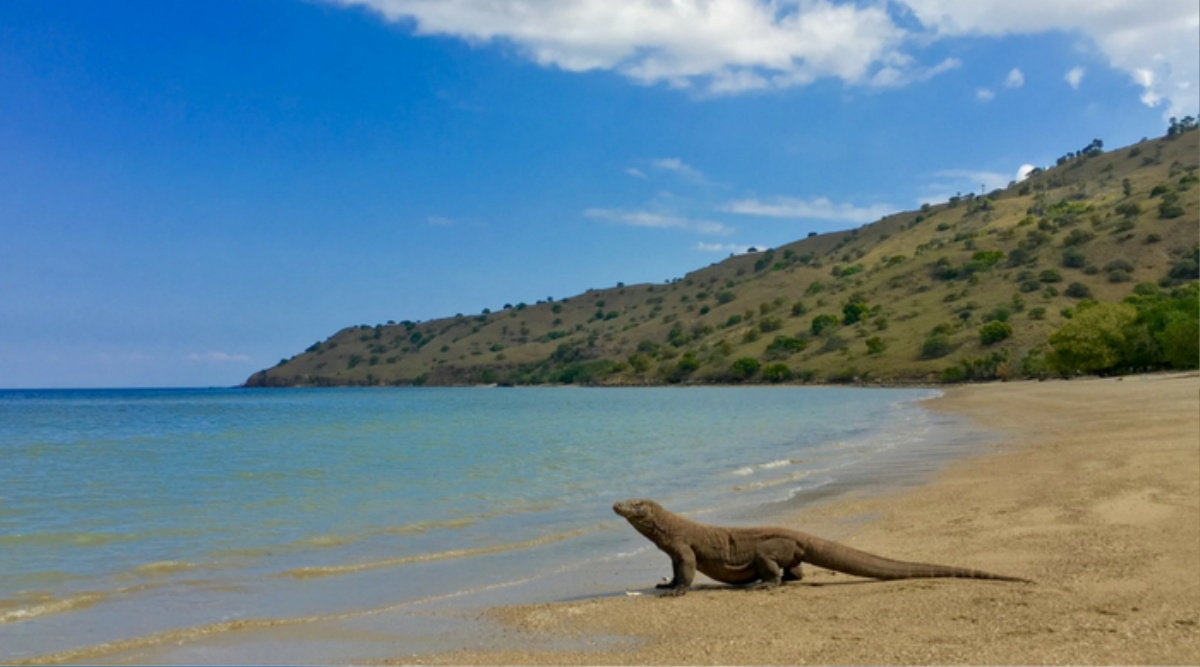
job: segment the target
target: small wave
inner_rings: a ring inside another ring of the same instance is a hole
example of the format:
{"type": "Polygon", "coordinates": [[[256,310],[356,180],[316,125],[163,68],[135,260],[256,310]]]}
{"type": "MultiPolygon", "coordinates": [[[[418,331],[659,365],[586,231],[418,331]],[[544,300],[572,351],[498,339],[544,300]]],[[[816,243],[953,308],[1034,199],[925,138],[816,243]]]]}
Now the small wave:
{"type": "Polygon", "coordinates": [[[340,565],[296,568],[284,571],[274,576],[306,579],[342,575],[376,569],[394,567],[417,563],[458,559],[535,547],[567,540],[593,531],[599,526],[595,526],[557,534],[549,535],[524,541],[470,549],[458,549],[407,556],[377,561],[340,565]]]}
{"type": "Polygon", "coordinates": [[[339,534],[333,533],[310,536],[280,545],[255,548],[231,549],[220,552],[221,555],[243,556],[262,556],[281,553],[292,553],[300,551],[341,547],[384,535],[403,535],[422,534],[437,530],[456,530],[471,527],[487,516],[482,515],[442,520],[416,522],[350,534],[339,534]]]}
{"type": "Polygon", "coordinates": [[[136,567],[131,571],[136,575],[151,576],[156,576],[167,575],[192,570],[200,567],[198,564],[184,561],[159,561],[143,564],[136,567]]]}
{"type": "Polygon", "coordinates": [[[48,595],[38,596],[31,599],[19,600],[7,600],[0,603],[0,626],[56,614],[80,610],[94,605],[107,599],[109,595],[98,592],[89,592],[66,598],[55,598],[48,595]],[[3,610],[2,607],[11,607],[3,610]]]}
{"type": "Polygon", "coordinates": [[[423,533],[439,529],[459,529],[469,527],[477,524],[480,518],[488,518],[484,516],[467,516],[453,519],[417,522],[383,529],[377,533],[382,534],[396,535],[401,534],[423,533]]]}
{"type": "Polygon", "coordinates": [[[759,464],[752,466],[745,466],[735,469],[728,473],[735,476],[748,476],[760,470],[770,470],[806,462],[810,459],[791,458],[789,459],[781,459],[759,464]]]}
{"type": "Polygon", "coordinates": [[[798,472],[785,476],[739,485],[732,488],[733,492],[742,492],[762,489],[800,481],[805,479],[817,473],[828,472],[829,468],[822,468],[798,472]]]}

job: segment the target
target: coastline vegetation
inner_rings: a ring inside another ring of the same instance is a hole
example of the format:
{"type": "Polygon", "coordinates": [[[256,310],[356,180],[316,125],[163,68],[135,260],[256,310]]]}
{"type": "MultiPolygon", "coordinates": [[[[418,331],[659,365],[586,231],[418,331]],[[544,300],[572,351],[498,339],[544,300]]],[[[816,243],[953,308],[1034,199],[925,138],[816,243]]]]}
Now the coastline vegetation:
{"type": "Polygon", "coordinates": [[[1189,369],[1200,365],[1198,278],[1200,274],[1200,194],[1196,121],[1173,120],[1165,136],[1106,153],[1100,139],[1059,159],[1057,165],[989,193],[959,193],[944,203],[892,215],[853,230],[812,235],[776,249],[755,249],[659,284],[619,285],[582,294],[421,322],[405,321],[348,327],[248,379],[246,386],[376,386],[498,384],[580,384],[619,385],[816,382],[930,383],[1189,369]]]}

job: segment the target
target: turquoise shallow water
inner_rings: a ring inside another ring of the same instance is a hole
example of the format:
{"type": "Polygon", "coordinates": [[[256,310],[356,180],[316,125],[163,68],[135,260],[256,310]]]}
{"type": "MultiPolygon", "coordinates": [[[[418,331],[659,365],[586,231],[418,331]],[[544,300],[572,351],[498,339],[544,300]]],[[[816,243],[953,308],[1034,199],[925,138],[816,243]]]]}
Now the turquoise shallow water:
{"type": "MultiPolygon", "coordinates": [[[[935,395],[932,390],[812,388],[592,389],[569,388],[422,389],[11,391],[0,392],[0,662],[121,642],[149,645],[226,631],[235,622],[275,627],[304,619],[346,618],[429,599],[457,599],[549,574],[564,563],[596,562],[600,580],[624,569],[622,559],[644,557],[645,544],[610,511],[613,500],[649,496],[675,510],[737,518],[794,495],[833,486],[937,438],[944,419],[922,410],[914,401],[935,395]]],[[[628,584],[618,578],[571,588],[540,589],[544,595],[592,594],[628,584]]],[[[334,654],[316,654],[313,662],[337,661],[334,654]]],[[[220,659],[254,659],[255,653],[233,654],[220,659]]]]}

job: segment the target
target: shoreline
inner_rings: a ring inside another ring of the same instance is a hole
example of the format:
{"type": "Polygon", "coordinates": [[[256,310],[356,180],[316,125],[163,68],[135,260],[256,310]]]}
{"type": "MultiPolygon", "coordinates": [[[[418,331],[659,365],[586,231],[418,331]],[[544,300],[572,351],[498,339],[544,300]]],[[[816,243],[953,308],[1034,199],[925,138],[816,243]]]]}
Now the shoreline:
{"type": "MultiPolygon", "coordinates": [[[[581,539],[526,549],[508,533],[480,552],[484,558],[458,561],[469,554],[458,544],[416,554],[449,554],[450,558],[393,557],[389,559],[333,558],[330,569],[354,574],[344,578],[283,576],[282,581],[304,581],[284,591],[275,577],[239,578],[227,572],[210,580],[198,574],[181,575],[187,588],[159,597],[121,588],[95,610],[74,614],[38,611],[36,623],[22,624],[28,646],[10,644],[7,659],[35,664],[85,660],[109,663],[228,664],[235,662],[360,663],[414,653],[427,653],[483,645],[475,640],[493,626],[467,618],[484,608],[615,595],[659,577],[659,555],[607,508],[617,496],[629,497],[655,484],[623,485],[604,481],[599,502],[578,503],[596,515],[587,524],[571,523],[571,532],[604,524],[581,539]],[[220,609],[220,613],[184,623],[139,624],[141,610],[160,604],[195,605],[199,608],[220,609]],[[65,640],[54,646],[36,646],[39,627],[65,628],[46,636],[79,637],[68,629],[85,624],[94,629],[89,641],[65,640]],[[222,584],[224,580],[253,591],[256,608],[247,612],[222,584]],[[281,638],[280,628],[301,628],[317,640],[302,642],[281,638]],[[365,630],[372,641],[362,642],[365,630]],[[282,599],[300,603],[290,607],[282,599]]],[[[675,479],[683,475],[689,492],[673,497],[673,508],[706,516],[713,522],[750,522],[795,500],[788,490],[805,479],[806,498],[823,498],[878,477],[882,457],[907,470],[946,457],[929,444],[958,438],[958,421],[935,416],[917,405],[938,393],[926,391],[860,395],[861,389],[845,388],[845,396],[829,395],[827,389],[763,388],[772,398],[767,412],[753,408],[769,395],[709,388],[729,395],[710,399],[696,394],[687,399],[711,402],[718,428],[729,422],[738,436],[752,425],[787,422],[786,414],[807,415],[813,404],[826,405],[825,411],[769,437],[757,429],[749,439],[755,444],[729,445],[730,437],[720,437],[719,458],[704,455],[709,467],[695,479],[707,479],[712,490],[695,491],[692,474],[671,465],[675,479]],[[792,438],[813,437],[820,432],[812,455],[793,451],[792,438]],[[866,397],[872,416],[846,409],[866,397]],[[843,471],[856,468],[855,481],[846,484],[843,471]],[[841,429],[824,429],[826,418],[841,429]]],[[[316,573],[325,569],[304,561],[276,569],[283,575],[316,573]]],[[[680,451],[691,444],[663,439],[656,449],[680,451]]]]}
{"type": "Polygon", "coordinates": [[[480,616],[500,627],[499,639],[475,650],[400,656],[383,664],[1197,664],[1200,660],[1196,633],[1200,623],[1200,436],[1198,375],[1188,373],[1063,381],[1001,383],[952,387],[924,404],[931,411],[959,416],[999,433],[998,439],[947,465],[928,484],[879,492],[859,490],[810,506],[785,505],[772,521],[893,558],[971,567],[1034,580],[1034,585],[954,580],[875,582],[808,567],[805,582],[753,594],[698,580],[699,586],[682,599],[618,596],[486,609],[480,616]]]}

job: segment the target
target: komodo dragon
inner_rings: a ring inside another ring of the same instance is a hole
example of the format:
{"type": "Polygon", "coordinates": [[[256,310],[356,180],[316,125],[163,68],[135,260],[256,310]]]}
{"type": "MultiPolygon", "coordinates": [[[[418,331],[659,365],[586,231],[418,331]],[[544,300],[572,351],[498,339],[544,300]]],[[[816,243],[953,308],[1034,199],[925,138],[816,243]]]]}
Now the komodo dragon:
{"type": "Polygon", "coordinates": [[[636,530],[649,539],[672,559],[673,579],[656,586],[666,590],[665,595],[680,596],[689,590],[697,570],[715,580],[731,584],[753,584],[755,588],[779,586],[783,581],[802,579],[802,562],[856,576],[887,580],[897,579],[954,577],[1032,583],[1028,580],[957,567],[898,561],[877,556],[805,533],[783,528],[751,528],[711,526],[691,521],[669,511],[652,500],[636,499],[614,503],[614,511],[628,520],[636,530]]]}

